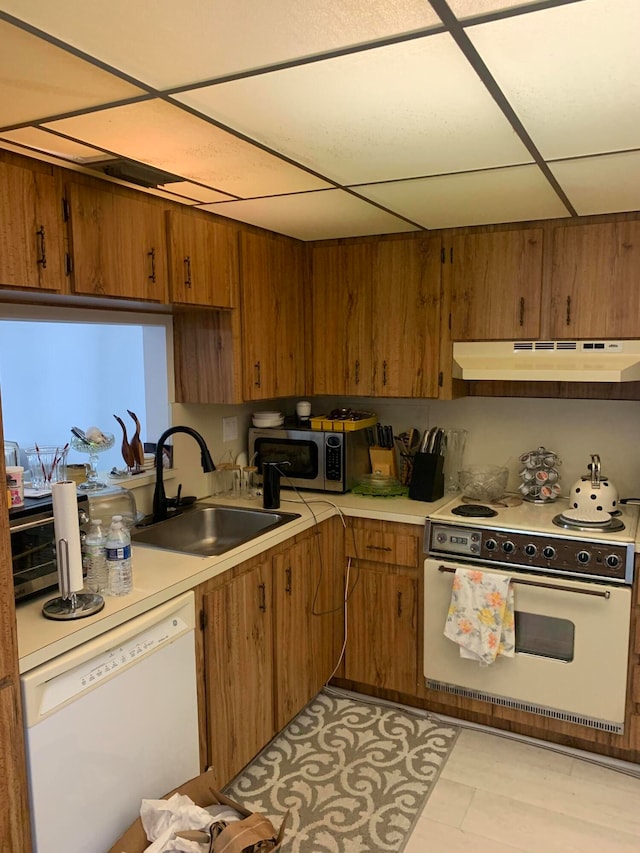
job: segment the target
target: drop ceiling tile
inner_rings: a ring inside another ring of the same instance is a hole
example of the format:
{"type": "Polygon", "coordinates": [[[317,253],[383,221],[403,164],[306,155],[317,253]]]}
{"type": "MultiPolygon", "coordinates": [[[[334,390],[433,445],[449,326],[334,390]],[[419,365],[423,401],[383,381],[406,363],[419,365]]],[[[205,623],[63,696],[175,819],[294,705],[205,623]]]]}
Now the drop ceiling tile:
{"type": "Polygon", "coordinates": [[[477,16],[521,7],[525,9],[535,3],[539,2],[539,0],[447,0],[449,7],[459,20],[463,20],[477,16]]]}
{"type": "Polygon", "coordinates": [[[414,231],[415,227],[342,190],[329,190],[321,192],[315,192],[264,199],[256,199],[213,205],[207,205],[202,208],[230,218],[261,227],[305,241],[357,236],[414,231]]]}
{"type": "Polygon", "coordinates": [[[244,197],[295,192],[327,187],[325,182],[178,108],[159,100],[151,100],[53,122],[48,127],[69,136],[192,181],[205,184],[221,192],[244,197]]]}
{"type": "Polygon", "coordinates": [[[141,90],[41,39],[5,22],[0,20],[0,127],[6,127],[133,97],[142,94],[141,90]]]}
{"type": "Polygon", "coordinates": [[[429,229],[563,217],[569,214],[536,165],[526,165],[517,167],[433,177],[415,180],[358,187],[357,191],[367,197],[429,229]]]}
{"type": "Polygon", "coordinates": [[[0,8],[152,86],[163,88],[205,80],[241,70],[254,68],[434,26],[442,23],[425,0],[299,0],[183,0],[179,3],[153,0],[109,0],[59,0],[52,4],[39,0],[0,0],[0,8]]]}
{"type": "Polygon", "coordinates": [[[530,156],[449,35],[441,34],[399,44],[183,93],[175,98],[273,148],[342,184],[349,184],[418,176],[531,161],[530,156]]]}
{"type": "Polygon", "coordinates": [[[557,159],[640,147],[640,51],[637,46],[640,29],[640,3],[636,0],[584,0],[579,2],[468,28],[467,33],[530,134],[545,159],[557,159]]]}
{"type": "Polygon", "coordinates": [[[580,215],[634,211],[640,210],[640,151],[598,156],[549,164],[554,175],[580,215]]]}
{"type": "Polygon", "coordinates": [[[38,128],[26,127],[18,130],[1,132],[2,138],[14,143],[57,157],[79,163],[87,163],[112,159],[112,157],[96,149],[76,141],[67,139],[38,128]]]}
{"type": "Polygon", "coordinates": [[[210,203],[229,200],[233,197],[200,185],[185,181],[179,181],[170,183],[160,186],[159,188],[169,193],[185,197],[199,203],[210,203]]]}

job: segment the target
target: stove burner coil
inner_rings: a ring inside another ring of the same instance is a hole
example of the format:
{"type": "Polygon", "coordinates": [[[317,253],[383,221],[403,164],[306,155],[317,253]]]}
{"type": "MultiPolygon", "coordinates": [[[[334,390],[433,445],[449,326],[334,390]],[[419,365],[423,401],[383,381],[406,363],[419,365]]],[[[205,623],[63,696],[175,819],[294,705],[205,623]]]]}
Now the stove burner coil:
{"type": "Polygon", "coordinates": [[[561,513],[553,517],[552,522],[555,525],[564,529],[579,531],[596,531],[619,532],[625,529],[624,523],[618,518],[612,518],[603,522],[600,524],[596,524],[585,521],[573,520],[561,513]]]}
{"type": "Polygon", "coordinates": [[[489,518],[497,516],[498,513],[490,507],[484,505],[468,504],[461,504],[451,510],[452,514],[469,518],[489,518]]]}

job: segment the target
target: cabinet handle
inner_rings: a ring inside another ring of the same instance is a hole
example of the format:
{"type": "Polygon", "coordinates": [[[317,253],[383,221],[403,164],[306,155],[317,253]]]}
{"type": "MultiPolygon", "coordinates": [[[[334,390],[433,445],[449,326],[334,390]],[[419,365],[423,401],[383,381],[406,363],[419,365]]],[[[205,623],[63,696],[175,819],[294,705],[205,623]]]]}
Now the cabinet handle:
{"type": "Polygon", "coordinates": [[[525,303],[524,297],[521,297],[519,307],[519,325],[522,326],[524,325],[525,303]]]}
{"type": "Polygon", "coordinates": [[[41,265],[42,269],[46,269],[47,265],[46,252],[45,233],[45,229],[43,225],[41,225],[39,230],[36,233],[39,238],[39,248],[40,256],[37,260],[37,264],[41,265]]]}
{"type": "Polygon", "coordinates": [[[566,324],[568,327],[571,323],[571,295],[567,296],[566,305],[566,324]]]}
{"type": "Polygon", "coordinates": [[[262,583],[258,586],[260,597],[259,609],[263,612],[266,612],[266,583],[262,583]]]}
{"type": "Polygon", "coordinates": [[[191,274],[191,260],[189,255],[184,258],[185,270],[185,285],[190,289],[192,285],[191,274]]]}
{"type": "Polygon", "coordinates": [[[398,590],[397,595],[397,613],[398,617],[402,617],[402,592],[398,590]]]}
{"type": "Polygon", "coordinates": [[[387,546],[383,546],[368,545],[367,544],[366,549],[379,551],[391,552],[392,548],[387,546]]]}
{"type": "Polygon", "coordinates": [[[385,359],[383,362],[383,386],[387,386],[387,362],[385,359]]]}
{"type": "Polygon", "coordinates": [[[356,360],[354,365],[355,369],[355,384],[358,385],[360,379],[359,375],[360,371],[360,364],[359,360],[356,360]]]}
{"type": "Polygon", "coordinates": [[[292,594],[292,570],[289,566],[285,571],[286,581],[285,592],[290,595],[292,594]]]}
{"type": "Polygon", "coordinates": [[[259,361],[254,364],[255,377],[255,381],[254,383],[257,388],[261,388],[261,362],[259,361]]]}
{"type": "Polygon", "coordinates": [[[146,254],[150,259],[151,268],[151,272],[148,277],[151,282],[155,284],[156,282],[156,269],[155,248],[152,247],[150,251],[146,254]]]}

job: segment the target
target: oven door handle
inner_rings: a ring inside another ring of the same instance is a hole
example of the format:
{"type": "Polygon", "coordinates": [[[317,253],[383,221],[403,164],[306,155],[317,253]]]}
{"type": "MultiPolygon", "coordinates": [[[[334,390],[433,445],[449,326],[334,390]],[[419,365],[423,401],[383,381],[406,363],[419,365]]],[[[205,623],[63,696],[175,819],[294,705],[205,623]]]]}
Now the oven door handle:
{"type": "MultiPolygon", "coordinates": [[[[610,590],[573,588],[573,587],[552,584],[521,579],[512,577],[512,583],[523,585],[573,593],[589,595],[609,599],[611,596],[610,590]]],[[[456,569],[444,565],[440,565],[437,571],[445,573],[455,573],[456,569]]]]}
{"type": "Polygon", "coordinates": [[[53,515],[44,518],[40,517],[38,519],[10,526],[10,533],[20,532],[38,527],[54,521],[53,515]]]}

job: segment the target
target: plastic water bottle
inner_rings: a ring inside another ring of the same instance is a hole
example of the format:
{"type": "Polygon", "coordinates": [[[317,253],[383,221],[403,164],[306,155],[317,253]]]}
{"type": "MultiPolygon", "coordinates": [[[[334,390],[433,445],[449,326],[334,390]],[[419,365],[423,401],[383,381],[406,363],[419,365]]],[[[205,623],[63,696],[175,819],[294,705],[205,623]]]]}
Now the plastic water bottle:
{"type": "Polygon", "coordinates": [[[131,592],[133,588],[131,560],[131,542],[129,530],[123,523],[121,515],[114,515],[107,537],[105,545],[106,560],[108,568],[108,589],[110,595],[118,596],[125,595],[131,592]]]}
{"type": "Polygon", "coordinates": [[[86,567],[86,587],[93,592],[103,593],[108,591],[108,569],[105,552],[106,538],[101,519],[93,519],[91,523],[91,527],[85,538],[83,563],[86,567]]]}

